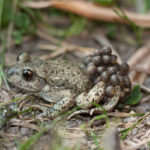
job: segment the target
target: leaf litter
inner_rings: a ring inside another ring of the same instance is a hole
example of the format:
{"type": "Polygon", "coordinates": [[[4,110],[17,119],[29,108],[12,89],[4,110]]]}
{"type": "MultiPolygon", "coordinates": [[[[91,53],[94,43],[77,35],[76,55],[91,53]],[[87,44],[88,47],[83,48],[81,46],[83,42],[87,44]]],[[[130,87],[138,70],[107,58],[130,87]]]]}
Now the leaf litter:
{"type": "MultiPolygon", "coordinates": [[[[112,130],[108,131],[109,139],[115,143],[119,142],[118,150],[121,148],[126,150],[143,149],[141,148],[149,149],[148,143],[150,142],[150,114],[143,111],[138,112],[135,106],[131,106],[131,104],[138,105],[145,103],[148,105],[150,87],[146,87],[144,83],[149,74],[148,70],[149,68],[149,42],[148,38],[140,49],[134,48],[132,45],[124,43],[123,45],[127,51],[122,51],[127,54],[132,49],[134,49],[133,56],[127,58],[129,58],[128,62],[131,67],[130,73],[134,72],[134,77],[131,76],[132,81],[138,82],[140,86],[134,88],[130,98],[129,96],[127,105],[122,108],[117,108],[112,112],[105,114],[103,114],[95,119],[91,117],[81,115],[71,119],[72,120],[66,120],[66,116],[61,119],[56,121],[51,120],[47,117],[43,118],[36,118],[36,115],[41,111],[34,108],[31,115],[27,108],[35,103],[40,103],[44,105],[43,102],[37,99],[32,101],[20,101],[19,107],[20,111],[8,120],[1,129],[0,134],[0,149],[8,149],[17,147],[21,150],[26,149],[39,149],[44,147],[46,149],[52,148],[71,149],[101,149],[106,147],[102,141],[110,142],[106,136],[106,139],[101,138],[108,132],[104,132],[109,127],[105,124],[108,122],[110,127],[115,126],[116,131],[112,132],[112,130]],[[114,139],[116,134],[119,138],[118,140],[114,139]],[[141,88],[142,94],[142,99],[140,90],[138,89],[141,88]],[[27,109],[23,109],[25,104],[27,109]],[[106,120],[106,114],[107,116],[109,120],[106,120]],[[120,140],[122,136],[124,140],[120,140]],[[132,95],[137,94],[136,97],[132,95]]],[[[122,48],[117,42],[107,38],[105,30],[107,30],[105,26],[101,25],[101,28],[97,27],[96,30],[99,30],[104,35],[97,39],[97,34],[91,30],[92,34],[86,30],[77,35],[65,38],[63,41],[56,37],[47,33],[47,27],[40,24],[37,33],[37,39],[35,39],[31,36],[26,38],[19,47],[22,51],[15,50],[18,48],[15,44],[11,45],[13,50],[7,50],[5,58],[9,64],[15,62],[14,58],[25,49],[31,53],[41,57],[42,59],[46,59],[59,57],[66,57],[76,63],[78,59],[81,64],[83,57],[91,53],[96,48],[102,47],[104,43],[111,46],[118,54],[121,62],[124,55],[120,55],[122,48]],[[36,43],[41,43],[38,47],[36,43]]],[[[16,93],[10,94],[6,89],[4,84],[3,88],[0,92],[0,100],[3,106],[7,106],[8,102],[9,101],[16,97],[16,93]]],[[[47,7],[47,5],[44,1],[44,5],[39,7],[47,7]]],[[[30,2],[25,5],[31,7],[29,6],[30,2]]]]}

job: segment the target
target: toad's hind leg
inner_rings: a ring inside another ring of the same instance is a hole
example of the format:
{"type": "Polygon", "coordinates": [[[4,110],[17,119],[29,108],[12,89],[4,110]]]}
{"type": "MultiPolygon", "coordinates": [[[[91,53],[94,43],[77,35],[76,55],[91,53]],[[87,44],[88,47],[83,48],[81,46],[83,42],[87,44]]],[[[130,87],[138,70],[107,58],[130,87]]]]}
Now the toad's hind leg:
{"type": "Polygon", "coordinates": [[[115,94],[112,98],[108,98],[108,101],[107,99],[108,103],[107,101],[102,107],[104,108],[98,108],[100,107],[92,109],[91,108],[90,115],[93,115],[93,113],[98,113],[98,114],[104,111],[105,111],[109,112],[113,110],[114,108],[118,103],[120,98],[121,92],[120,86],[116,86],[115,89],[115,94]]]}
{"type": "Polygon", "coordinates": [[[88,114],[93,115],[95,113],[99,114],[103,112],[104,110],[108,112],[113,110],[116,105],[118,104],[120,97],[121,91],[120,86],[116,86],[115,89],[115,94],[112,98],[108,98],[108,102],[106,103],[102,106],[104,108],[97,107],[99,108],[94,108],[90,110],[82,110],[76,111],[69,116],[68,119],[69,119],[76,115],[81,114],[90,113],[88,114]]]}
{"type": "Polygon", "coordinates": [[[105,91],[105,84],[103,81],[98,83],[87,93],[85,92],[79,95],[76,99],[76,105],[83,109],[86,109],[94,105],[92,104],[95,103],[99,103],[102,99],[104,97],[105,91]]]}

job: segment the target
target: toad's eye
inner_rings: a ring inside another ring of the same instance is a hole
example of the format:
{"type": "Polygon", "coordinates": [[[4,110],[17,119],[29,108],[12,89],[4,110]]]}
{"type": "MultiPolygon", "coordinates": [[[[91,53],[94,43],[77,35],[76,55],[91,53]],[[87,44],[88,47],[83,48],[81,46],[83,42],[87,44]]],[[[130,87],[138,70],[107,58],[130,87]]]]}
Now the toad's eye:
{"type": "Polygon", "coordinates": [[[22,74],[24,79],[28,81],[32,80],[33,76],[33,71],[31,71],[31,70],[26,68],[26,69],[23,70],[22,74]]]}

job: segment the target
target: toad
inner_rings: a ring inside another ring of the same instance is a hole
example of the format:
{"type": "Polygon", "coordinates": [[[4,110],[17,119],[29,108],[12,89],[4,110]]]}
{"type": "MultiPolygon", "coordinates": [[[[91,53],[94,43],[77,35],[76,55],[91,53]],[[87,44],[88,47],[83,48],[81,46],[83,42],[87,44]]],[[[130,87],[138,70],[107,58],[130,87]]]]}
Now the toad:
{"type": "Polygon", "coordinates": [[[24,91],[33,95],[41,98],[48,102],[53,103],[53,105],[51,108],[44,106],[36,106],[43,110],[42,116],[49,116],[50,118],[54,118],[67,111],[77,105],[81,110],[74,112],[71,117],[77,114],[85,113],[90,111],[91,114],[96,111],[100,112],[103,110],[100,108],[93,108],[93,103],[99,103],[104,100],[102,107],[107,111],[112,111],[119,101],[124,95],[129,94],[130,89],[130,81],[127,75],[126,71],[128,67],[124,67],[118,64],[116,56],[112,54],[111,49],[107,47],[95,51],[93,55],[88,56],[85,60],[85,64],[87,69],[87,73],[83,72],[79,67],[71,62],[59,59],[43,61],[36,57],[31,56],[27,53],[23,53],[17,57],[17,63],[10,68],[7,72],[7,78],[10,84],[24,91]]]}

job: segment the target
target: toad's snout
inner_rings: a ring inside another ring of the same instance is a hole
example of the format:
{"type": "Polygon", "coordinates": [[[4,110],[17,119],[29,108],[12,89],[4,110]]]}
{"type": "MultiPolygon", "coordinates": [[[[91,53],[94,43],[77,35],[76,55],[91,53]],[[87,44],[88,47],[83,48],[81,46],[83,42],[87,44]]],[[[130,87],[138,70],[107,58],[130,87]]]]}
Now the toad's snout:
{"type": "Polygon", "coordinates": [[[6,72],[7,80],[11,82],[11,79],[19,75],[19,70],[15,69],[16,68],[12,67],[6,72]]]}
{"type": "Polygon", "coordinates": [[[11,68],[7,71],[7,75],[6,73],[7,77],[9,77],[13,76],[16,72],[14,69],[15,68],[11,68]]]}

